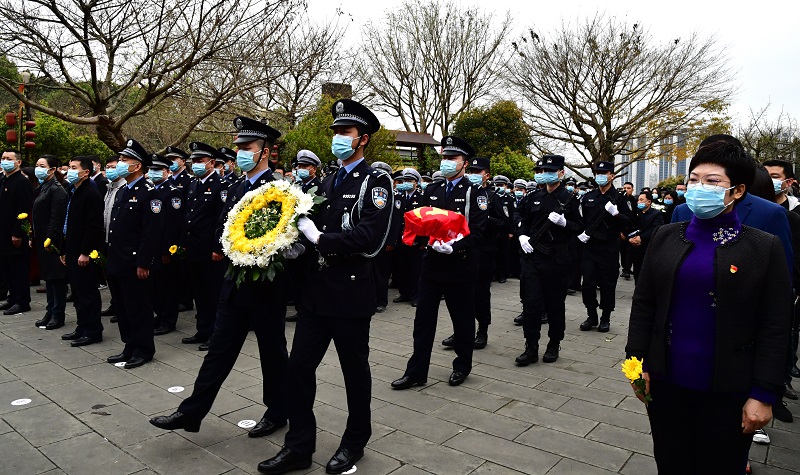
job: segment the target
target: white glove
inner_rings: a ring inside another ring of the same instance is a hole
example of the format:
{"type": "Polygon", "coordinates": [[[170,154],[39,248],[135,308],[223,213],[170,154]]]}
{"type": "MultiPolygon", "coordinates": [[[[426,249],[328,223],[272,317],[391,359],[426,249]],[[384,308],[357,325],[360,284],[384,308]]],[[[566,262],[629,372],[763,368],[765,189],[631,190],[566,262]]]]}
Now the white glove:
{"type": "Polygon", "coordinates": [[[452,247],[449,243],[445,243],[439,240],[436,240],[431,247],[436,251],[445,254],[450,254],[454,251],[452,247]]]}
{"type": "Polygon", "coordinates": [[[565,227],[566,225],[566,220],[564,215],[555,212],[551,212],[548,217],[549,220],[553,223],[561,227],[565,227]]]}
{"type": "Polygon", "coordinates": [[[299,231],[301,231],[308,240],[315,244],[318,242],[319,238],[322,234],[317,228],[313,221],[307,217],[303,215],[298,221],[297,226],[299,231]]]}
{"type": "Polygon", "coordinates": [[[578,238],[581,242],[585,244],[586,243],[590,240],[590,236],[588,235],[584,232],[582,232],[578,237],[578,238]]]}
{"type": "Polygon", "coordinates": [[[299,243],[294,243],[290,248],[282,250],[281,253],[284,258],[290,260],[295,259],[301,255],[305,250],[305,246],[299,243]]]}
{"type": "Polygon", "coordinates": [[[533,252],[534,250],[532,246],[530,245],[529,240],[530,242],[530,237],[525,235],[521,235],[518,239],[519,239],[520,245],[524,253],[529,254],[533,252]]]}
{"type": "Polygon", "coordinates": [[[612,216],[615,216],[619,214],[619,212],[617,206],[611,202],[607,202],[605,206],[605,210],[612,216]]]}

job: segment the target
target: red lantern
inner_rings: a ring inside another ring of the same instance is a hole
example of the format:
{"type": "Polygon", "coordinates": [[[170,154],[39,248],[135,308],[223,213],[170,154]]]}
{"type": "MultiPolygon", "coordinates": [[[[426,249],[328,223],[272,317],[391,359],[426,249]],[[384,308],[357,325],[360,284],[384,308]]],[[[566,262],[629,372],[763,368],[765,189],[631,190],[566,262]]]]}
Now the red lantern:
{"type": "Polygon", "coordinates": [[[6,131],[6,141],[10,143],[14,143],[14,145],[17,141],[17,134],[16,130],[12,129],[6,131]]]}
{"type": "Polygon", "coordinates": [[[36,126],[36,122],[32,120],[29,120],[25,122],[25,126],[27,129],[31,129],[35,127],[36,126]]]}
{"type": "Polygon", "coordinates": [[[24,137],[28,140],[30,140],[36,137],[36,133],[35,132],[30,130],[26,130],[24,133],[24,137]]]}
{"type": "Polygon", "coordinates": [[[16,125],[17,121],[16,117],[16,113],[12,112],[9,112],[5,114],[5,121],[7,126],[11,127],[16,125]]]}
{"type": "Polygon", "coordinates": [[[32,141],[26,141],[24,145],[25,148],[27,149],[31,149],[35,148],[36,144],[32,141]]]}
{"type": "Polygon", "coordinates": [[[276,151],[272,151],[274,152],[270,152],[272,153],[270,154],[272,158],[277,158],[278,156],[278,152],[276,151]]]}

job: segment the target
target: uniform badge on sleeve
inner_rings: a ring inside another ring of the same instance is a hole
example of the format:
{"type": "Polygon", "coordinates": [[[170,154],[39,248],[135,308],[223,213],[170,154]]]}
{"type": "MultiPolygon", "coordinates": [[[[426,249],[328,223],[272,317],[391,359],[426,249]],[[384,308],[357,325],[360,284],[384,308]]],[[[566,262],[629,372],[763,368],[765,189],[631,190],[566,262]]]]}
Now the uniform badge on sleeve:
{"type": "Polygon", "coordinates": [[[379,209],[383,209],[387,203],[388,197],[388,192],[385,188],[377,187],[372,189],[372,200],[375,206],[379,209]]]}
{"type": "Polygon", "coordinates": [[[488,206],[488,201],[486,196],[478,196],[477,198],[477,202],[479,209],[484,211],[487,210],[488,206]]]}
{"type": "Polygon", "coordinates": [[[226,202],[228,191],[226,190],[222,190],[220,193],[220,195],[222,202],[226,202]]]}
{"type": "Polygon", "coordinates": [[[162,206],[162,201],[157,199],[155,199],[150,201],[150,207],[152,212],[157,214],[161,212],[162,206]]]}
{"type": "Polygon", "coordinates": [[[182,202],[181,203],[181,198],[177,197],[173,197],[171,200],[172,207],[177,210],[181,208],[182,202]]]}

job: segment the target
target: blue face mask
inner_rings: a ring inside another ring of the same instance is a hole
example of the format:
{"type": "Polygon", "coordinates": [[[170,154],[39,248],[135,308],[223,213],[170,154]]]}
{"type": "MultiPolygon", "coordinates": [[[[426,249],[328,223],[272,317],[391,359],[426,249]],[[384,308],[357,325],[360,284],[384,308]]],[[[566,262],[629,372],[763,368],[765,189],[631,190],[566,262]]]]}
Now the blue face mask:
{"type": "Polygon", "coordinates": [[[225,163],[223,168],[225,173],[226,173],[230,172],[230,165],[227,163],[225,163]]]}
{"type": "Polygon", "coordinates": [[[164,180],[165,176],[165,175],[164,171],[160,170],[149,170],[148,173],[148,178],[154,183],[159,183],[164,180]]]}
{"type": "Polygon", "coordinates": [[[79,170],[69,169],[66,175],[66,179],[69,183],[73,185],[77,184],[80,181],[79,170]]]}
{"type": "Polygon", "coordinates": [[[206,164],[204,163],[193,163],[192,166],[192,170],[193,174],[198,177],[201,177],[205,175],[207,171],[206,164]]]}
{"type": "Polygon", "coordinates": [[[444,177],[449,178],[457,174],[458,173],[457,168],[457,163],[453,160],[442,159],[440,163],[440,171],[444,177]]]}
{"type": "Polygon", "coordinates": [[[178,171],[180,167],[178,163],[175,161],[169,166],[170,171],[174,173],[178,171]]]}
{"type": "Polygon", "coordinates": [[[534,178],[534,182],[535,180],[537,184],[541,184],[544,183],[544,173],[538,172],[540,173],[535,173],[534,178]]]}
{"type": "MultiPolygon", "coordinates": [[[[256,164],[254,160],[254,152],[243,150],[239,150],[237,153],[237,165],[242,171],[246,173],[250,171],[256,167],[256,164]]],[[[194,171],[194,164],[193,169],[194,171]]]]}
{"type": "Polygon", "coordinates": [[[118,178],[124,178],[131,174],[130,173],[129,169],[130,165],[127,163],[119,161],[116,168],[118,178]]]}
{"type": "Polygon", "coordinates": [[[296,173],[298,180],[303,181],[307,180],[310,176],[310,171],[306,169],[298,169],[296,173]]]}
{"type": "Polygon", "coordinates": [[[105,173],[106,176],[109,181],[114,181],[118,179],[119,177],[118,173],[116,169],[117,168],[106,168],[105,173]]]}
{"type": "Polygon", "coordinates": [[[684,196],[686,192],[683,190],[677,190],[677,194],[679,198],[684,197],[684,196]]]}
{"type": "Polygon", "coordinates": [[[645,203],[639,203],[638,202],[637,207],[639,210],[643,210],[647,207],[645,203]]]}
{"type": "Polygon", "coordinates": [[[422,182],[419,184],[420,188],[424,190],[428,185],[428,183],[426,182],[422,182]]]}
{"type": "Polygon", "coordinates": [[[38,180],[40,184],[44,182],[48,175],[49,168],[48,170],[47,168],[36,167],[34,171],[35,175],[38,180]]]}
{"type": "Polygon", "coordinates": [[[395,188],[399,191],[403,191],[403,192],[412,190],[414,187],[412,183],[407,183],[403,182],[405,183],[399,183],[395,188]]]}
{"type": "Polygon", "coordinates": [[[524,192],[520,190],[516,190],[515,189],[514,194],[517,199],[520,199],[524,197],[524,192]]]}
{"type": "Polygon", "coordinates": [[[595,182],[600,186],[605,186],[609,183],[609,179],[607,175],[596,175],[595,178],[595,182]]]}
{"type": "MultiPolygon", "coordinates": [[[[558,172],[549,171],[547,172],[542,173],[542,180],[544,180],[540,183],[549,184],[554,184],[558,182],[559,180],[558,176],[558,172]]],[[[538,179],[536,183],[539,183],[538,179]]]]}
{"type": "Polygon", "coordinates": [[[7,160],[3,159],[5,160],[0,161],[0,165],[2,166],[3,171],[8,172],[10,172],[14,170],[15,166],[15,162],[12,160],[7,160]]]}
{"type": "Polygon", "coordinates": [[[578,196],[582,196],[586,194],[586,190],[579,190],[578,192],[578,196]]]}
{"type": "Polygon", "coordinates": [[[567,191],[572,192],[574,192],[574,186],[570,185],[569,185],[566,187],[567,191]]]}
{"type": "Polygon", "coordinates": [[[657,197],[659,196],[658,193],[654,193],[653,192],[652,197],[654,200],[659,198],[657,197]]]}
{"type": "Polygon", "coordinates": [[[496,186],[495,189],[498,194],[505,194],[506,192],[506,188],[501,186],[496,186]]]}
{"type": "Polygon", "coordinates": [[[473,174],[468,174],[466,175],[469,181],[473,184],[477,185],[481,185],[483,182],[483,175],[475,173],[471,173],[473,174]]]}
{"type": "Polygon", "coordinates": [[[700,219],[708,219],[717,216],[723,212],[727,207],[724,201],[726,192],[735,187],[726,188],[717,186],[711,187],[702,187],[699,185],[689,185],[686,195],[686,203],[692,212],[700,219]]]}
{"type": "Polygon", "coordinates": [[[337,134],[332,138],[331,153],[340,160],[347,160],[354,154],[355,150],[352,146],[352,142],[356,137],[341,135],[337,134]]]}
{"type": "Polygon", "coordinates": [[[665,199],[664,202],[665,205],[671,205],[675,202],[671,199],[665,199]]]}
{"type": "Polygon", "coordinates": [[[781,180],[776,179],[772,179],[774,190],[775,195],[779,195],[783,192],[782,187],[783,181],[781,180]]]}

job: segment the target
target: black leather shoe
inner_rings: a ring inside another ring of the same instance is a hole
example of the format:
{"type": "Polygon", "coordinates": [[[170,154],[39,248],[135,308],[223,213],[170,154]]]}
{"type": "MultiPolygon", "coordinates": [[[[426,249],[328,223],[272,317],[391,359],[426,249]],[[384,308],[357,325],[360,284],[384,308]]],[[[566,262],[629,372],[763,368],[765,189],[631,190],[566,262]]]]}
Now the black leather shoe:
{"type": "Polygon", "coordinates": [[[310,467],[312,463],[312,459],[310,455],[306,455],[300,454],[289,448],[283,447],[277,455],[258,464],[257,468],[260,473],[276,475],[286,473],[295,470],[306,469],[310,467]]]}
{"type": "Polygon", "coordinates": [[[38,320],[34,323],[35,327],[46,327],[50,321],[52,316],[48,313],[46,313],[43,317],[42,319],[38,320]]]}
{"type": "Polygon", "coordinates": [[[548,324],[549,322],[548,314],[547,313],[543,313],[541,316],[541,323],[544,324],[548,324]]]}
{"type": "Polygon", "coordinates": [[[526,366],[530,364],[538,361],[538,345],[526,342],[525,349],[523,353],[515,359],[515,363],[519,366],[526,366]]]}
{"type": "Polygon", "coordinates": [[[132,357],[127,361],[125,365],[125,369],[131,369],[139,367],[152,360],[152,358],[132,357]]]}
{"type": "Polygon", "coordinates": [[[198,346],[198,351],[208,351],[210,346],[210,340],[205,342],[204,342],[198,346]]]}
{"type": "Polygon", "coordinates": [[[83,336],[71,342],[71,346],[74,347],[86,346],[91,344],[98,343],[102,342],[102,336],[97,336],[91,337],[87,336],[83,336]]]}
{"type": "Polygon", "coordinates": [[[23,305],[15,304],[3,312],[4,315],[15,315],[30,311],[31,307],[28,305],[23,305]]]}
{"type": "Polygon", "coordinates": [[[411,300],[410,298],[403,296],[399,296],[391,300],[395,303],[410,302],[411,300]]]}
{"type": "Polygon", "coordinates": [[[66,302],[69,303],[75,302],[74,301],[74,295],[71,291],[67,296],[66,298],[66,302]]]}
{"type": "Polygon", "coordinates": [[[502,284],[507,282],[507,279],[505,278],[503,278],[498,280],[498,283],[502,284]]]}
{"type": "Polygon", "coordinates": [[[800,378],[800,368],[797,367],[797,365],[794,365],[790,371],[790,375],[794,378],[800,378]]]}
{"type": "Polygon", "coordinates": [[[178,307],[178,311],[181,312],[189,311],[193,310],[193,305],[189,305],[179,304],[178,307]]]}
{"type": "Polygon", "coordinates": [[[392,388],[398,390],[403,390],[408,389],[415,386],[422,386],[427,383],[427,379],[418,379],[406,375],[392,382],[391,385],[392,388]]]}
{"type": "Polygon", "coordinates": [[[65,318],[63,315],[59,317],[53,317],[46,326],[45,329],[48,330],[52,330],[60,328],[64,326],[64,322],[65,318]]]}
{"type": "Polygon", "coordinates": [[[524,314],[522,313],[518,315],[518,316],[514,318],[514,324],[518,326],[519,326],[523,325],[524,321],[524,314]]]}
{"type": "Polygon", "coordinates": [[[447,348],[451,348],[455,346],[455,338],[453,334],[445,339],[440,343],[447,348]]]}
{"type": "Polygon", "coordinates": [[[131,358],[130,356],[123,353],[120,354],[114,355],[113,355],[107,358],[107,362],[111,364],[114,364],[122,362],[126,362],[131,358]]]}
{"type": "Polygon", "coordinates": [[[76,340],[82,337],[80,335],[77,330],[76,330],[72,332],[67,334],[62,335],[61,339],[64,340],[76,340]]]}
{"type": "Polygon", "coordinates": [[[453,371],[450,376],[448,383],[452,386],[457,386],[463,383],[467,379],[468,374],[458,371],[453,371]]]}
{"type": "Polygon", "coordinates": [[[6,310],[12,307],[14,304],[11,303],[7,301],[1,305],[0,306],[0,310],[6,310]]]}
{"type": "Polygon", "coordinates": [[[265,417],[262,417],[260,421],[248,432],[248,437],[252,438],[256,438],[265,436],[269,435],[273,433],[279,429],[286,426],[288,422],[284,421],[281,423],[275,423],[269,420],[265,417]]]}
{"type": "Polygon", "coordinates": [[[567,295],[575,295],[577,292],[573,289],[567,289],[567,295]]]}
{"type": "Polygon", "coordinates": [[[363,449],[354,449],[342,448],[340,447],[326,465],[326,474],[340,474],[353,468],[354,464],[364,456],[364,452],[363,449]]]}
{"type": "Polygon", "coordinates": [[[378,313],[383,313],[386,309],[386,307],[384,306],[377,306],[375,312],[378,313]]]}
{"type": "Polygon", "coordinates": [[[786,404],[782,399],[776,403],[772,405],[773,413],[774,418],[780,421],[787,423],[793,423],[793,415],[786,406],[786,404]]]}
{"type": "Polygon", "coordinates": [[[598,331],[601,332],[608,332],[610,329],[610,322],[608,321],[601,321],[598,327],[598,331]]]}
{"type": "Polygon", "coordinates": [[[549,342],[546,348],[546,350],[541,360],[545,363],[550,363],[554,362],[558,360],[560,347],[558,342],[549,342]]]}
{"type": "Polygon", "coordinates": [[[476,335],[474,342],[474,349],[484,349],[486,346],[488,342],[488,334],[485,332],[478,332],[476,335]]]}
{"type": "Polygon", "coordinates": [[[176,330],[175,329],[174,327],[164,326],[162,325],[155,329],[154,330],[154,335],[158,336],[159,335],[163,335],[168,334],[176,330]]]}
{"type": "Polygon", "coordinates": [[[300,315],[296,313],[292,315],[288,315],[285,317],[285,321],[290,322],[295,322],[298,320],[299,316],[300,315]]]}
{"type": "Polygon", "coordinates": [[[195,335],[188,337],[182,338],[181,342],[184,344],[198,344],[206,342],[209,338],[201,338],[199,334],[195,334],[195,335]]]}
{"type": "Polygon", "coordinates": [[[788,399],[794,400],[798,400],[798,396],[796,392],[794,390],[791,384],[790,383],[785,385],[784,397],[788,399]]]}
{"type": "Polygon", "coordinates": [[[410,304],[412,308],[413,307],[417,307],[417,300],[411,300],[410,304]]]}
{"type": "Polygon", "coordinates": [[[149,422],[156,427],[166,430],[175,430],[182,429],[188,432],[198,432],[201,424],[201,420],[192,418],[191,417],[180,412],[176,412],[168,416],[159,416],[151,418],[149,422]]]}
{"type": "Polygon", "coordinates": [[[115,310],[113,306],[109,306],[109,307],[102,311],[101,311],[100,315],[103,316],[108,316],[108,317],[116,315],[115,314],[115,310]]]}
{"type": "Polygon", "coordinates": [[[112,323],[116,323],[118,322],[118,318],[117,316],[113,316],[110,318],[110,322],[112,323]]]}
{"type": "Polygon", "coordinates": [[[584,322],[580,324],[580,327],[579,327],[581,331],[588,331],[597,326],[598,325],[597,320],[591,318],[587,318],[584,322]]]}

